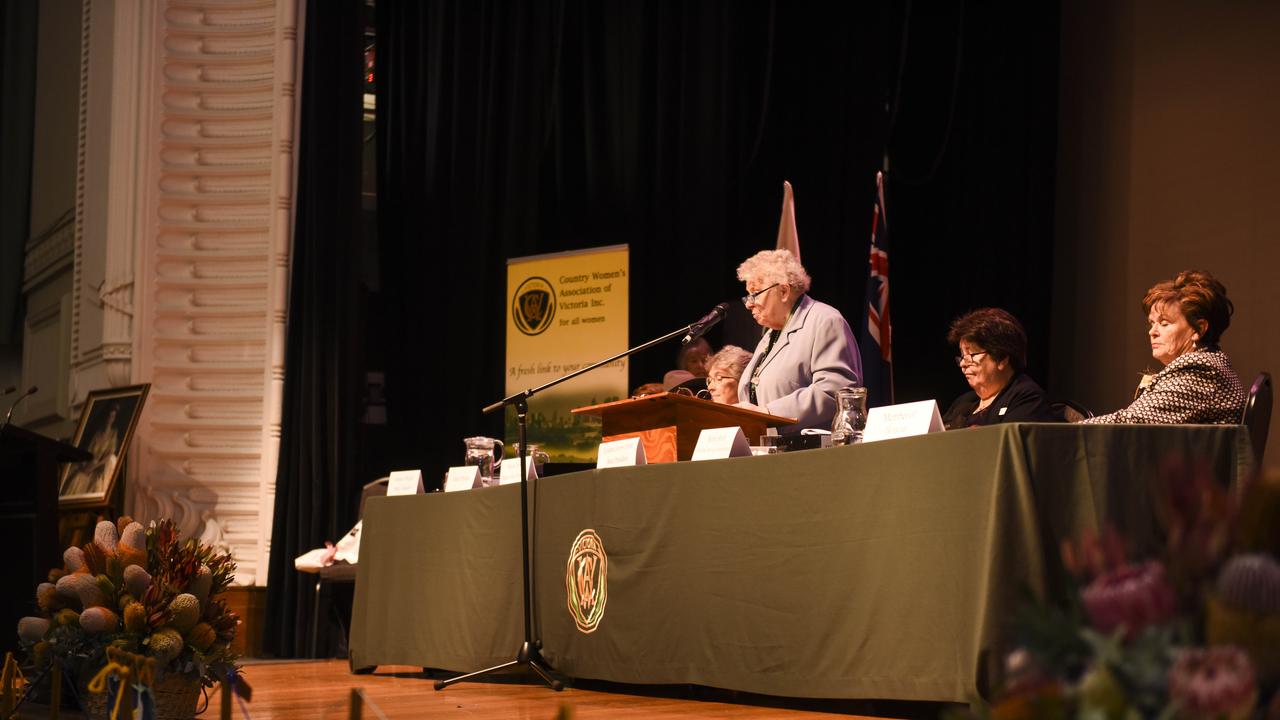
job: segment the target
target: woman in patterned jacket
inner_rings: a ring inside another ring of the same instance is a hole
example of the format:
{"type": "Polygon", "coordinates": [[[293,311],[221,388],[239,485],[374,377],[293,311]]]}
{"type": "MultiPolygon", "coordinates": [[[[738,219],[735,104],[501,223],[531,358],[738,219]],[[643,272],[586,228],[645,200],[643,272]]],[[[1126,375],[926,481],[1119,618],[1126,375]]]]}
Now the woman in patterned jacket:
{"type": "Polygon", "coordinates": [[[1239,423],[1245,400],[1244,389],[1227,356],[1218,346],[1219,339],[1229,325],[1233,307],[1223,284],[1205,272],[1190,270],[1180,273],[1174,280],[1158,283],[1147,292],[1142,304],[1150,324],[1149,335],[1153,357],[1165,365],[1164,369],[1144,379],[1135,399],[1126,409],[1085,420],[1091,423],[1239,423]]]}

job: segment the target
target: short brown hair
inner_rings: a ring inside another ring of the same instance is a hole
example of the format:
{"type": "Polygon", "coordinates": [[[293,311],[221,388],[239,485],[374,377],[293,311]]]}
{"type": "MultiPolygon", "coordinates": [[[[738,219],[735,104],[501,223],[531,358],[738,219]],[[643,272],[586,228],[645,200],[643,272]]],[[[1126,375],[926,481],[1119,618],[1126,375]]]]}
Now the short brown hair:
{"type": "Polygon", "coordinates": [[[1184,270],[1173,279],[1157,283],[1148,290],[1142,301],[1144,315],[1148,315],[1155,305],[1176,304],[1189,323],[1199,331],[1198,325],[1201,320],[1206,321],[1206,330],[1199,333],[1202,346],[1216,346],[1221,336],[1229,326],[1234,307],[1223,284],[1207,272],[1195,270],[1184,270]]]}
{"type": "Polygon", "coordinates": [[[963,340],[979,345],[997,361],[1009,358],[1015,371],[1021,371],[1026,367],[1027,341],[1026,333],[1018,320],[1005,310],[998,308],[979,308],[957,318],[951,323],[947,338],[948,342],[957,346],[963,340]]]}

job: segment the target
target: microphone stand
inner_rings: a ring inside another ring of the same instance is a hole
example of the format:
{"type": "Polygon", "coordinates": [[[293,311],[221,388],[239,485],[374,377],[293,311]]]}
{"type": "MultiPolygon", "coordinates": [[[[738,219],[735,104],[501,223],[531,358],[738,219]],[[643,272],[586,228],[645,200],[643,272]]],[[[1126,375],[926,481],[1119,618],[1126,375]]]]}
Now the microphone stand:
{"type": "Polygon", "coordinates": [[[600,367],[680,336],[710,327],[700,322],[695,322],[672,332],[575,371],[537,387],[516,393],[483,408],[482,413],[488,414],[514,404],[517,413],[520,454],[520,478],[522,561],[523,620],[524,640],[514,659],[499,665],[435,682],[434,687],[437,691],[453,684],[517,666],[526,666],[539,676],[552,690],[561,691],[564,686],[562,681],[551,676],[549,666],[541,656],[542,641],[533,639],[532,614],[532,577],[530,565],[530,544],[526,458],[527,450],[527,423],[528,399],[541,392],[600,367]]]}

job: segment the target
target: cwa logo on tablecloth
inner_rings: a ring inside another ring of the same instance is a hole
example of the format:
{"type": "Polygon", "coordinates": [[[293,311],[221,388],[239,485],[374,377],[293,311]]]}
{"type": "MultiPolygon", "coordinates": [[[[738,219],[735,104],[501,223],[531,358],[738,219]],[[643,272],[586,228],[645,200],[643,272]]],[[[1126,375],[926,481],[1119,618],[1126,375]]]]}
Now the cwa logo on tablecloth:
{"type": "Polygon", "coordinates": [[[568,609],[579,631],[588,635],[596,630],[603,616],[607,599],[607,557],[602,541],[593,529],[584,529],[576,538],[570,550],[565,579],[568,609]]]}

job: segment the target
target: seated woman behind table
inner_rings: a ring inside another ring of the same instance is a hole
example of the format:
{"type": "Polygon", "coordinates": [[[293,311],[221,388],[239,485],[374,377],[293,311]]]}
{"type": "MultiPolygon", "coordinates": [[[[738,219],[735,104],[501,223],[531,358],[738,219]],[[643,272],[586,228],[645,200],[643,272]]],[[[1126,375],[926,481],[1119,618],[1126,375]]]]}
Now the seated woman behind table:
{"type": "Polygon", "coordinates": [[[1049,408],[1043,389],[1025,373],[1027,346],[1026,333],[1016,318],[1006,311],[998,308],[982,308],[965,314],[952,322],[947,338],[949,342],[958,346],[960,355],[954,359],[972,390],[957,398],[944,415],[944,424],[949,429],[971,427],[1011,422],[1049,422],[1062,420],[1049,408]]]}
{"type": "Polygon", "coordinates": [[[1246,398],[1244,389],[1226,354],[1219,347],[1219,340],[1229,325],[1234,308],[1224,285],[1206,272],[1189,270],[1180,273],[1174,279],[1158,283],[1148,290],[1141,304],[1149,322],[1148,336],[1153,357],[1166,367],[1153,375],[1145,376],[1134,401],[1125,409],[1085,420],[1089,423],[1239,423],[1246,398]]]}
{"type": "Polygon", "coordinates": [[[764,332],[744,372],[744,381],[739,384],[739,406],[797,420],[796,424],[778,428],[782,432],[796,432],[806,428],[829,428],[837,407],[836,394],[839,389],[861,385],[861,369],[858,348],[850,327],[837,309],[808,297],[810,277],[798,260],[787,250],[761,251],[743,262],[737,270],[738,279],[745,283],[747,294],[742,300],[764,332]]]}
{"type": "Polygon", "coordinates": [[[706,384],[713,401],[722,404],[733,404],[738,402],[740,379],[751,357],[751,353],[735,345],[726,345],[706,361],[706,384]]]}

